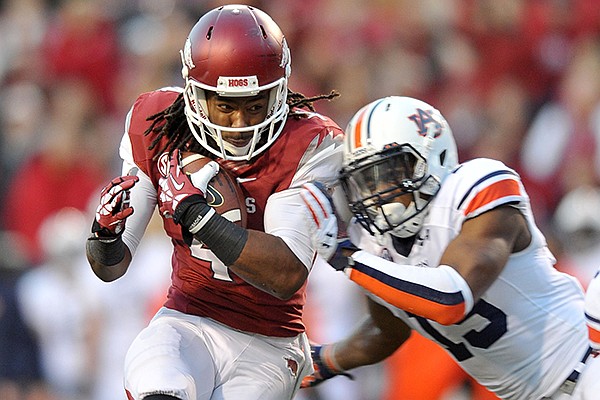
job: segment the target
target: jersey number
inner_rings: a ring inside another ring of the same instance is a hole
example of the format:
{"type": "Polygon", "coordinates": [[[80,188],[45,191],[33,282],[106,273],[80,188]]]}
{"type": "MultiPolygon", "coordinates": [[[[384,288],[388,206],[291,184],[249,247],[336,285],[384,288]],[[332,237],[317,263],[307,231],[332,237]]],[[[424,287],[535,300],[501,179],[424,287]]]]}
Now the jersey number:
{"type": "Polygon", "coordinates": [[[226,281],[233,281],[228,272],[228,268],[209,250],[202,246],[204,245],[195,239],[194,239],[191,248],[190,246],[191,255],[195,258],[200,260],[209,265],[213,273],[213,278],[226,281]]]}
{"type": "MultiPolygon", "coordinates": [[[[466,342],[473,346],[478,348],[487,349],[504,335],[507,331],[507,318],[505,313],[498,308],[482,299],[480,299],[469,313],[458,325],[462,324],[475,315],[478,315],[489,321],[488,325],[480,331],[471,330],[462,336],[466,342]]],[[[427,319],[413,314],[408,314],[412,317],[415,318],[421,327],[436,341],[443,346],[460,362],[473,357],[473,355],[464,343],[455,343],[445,337],[431,325],[427,319]]]]}

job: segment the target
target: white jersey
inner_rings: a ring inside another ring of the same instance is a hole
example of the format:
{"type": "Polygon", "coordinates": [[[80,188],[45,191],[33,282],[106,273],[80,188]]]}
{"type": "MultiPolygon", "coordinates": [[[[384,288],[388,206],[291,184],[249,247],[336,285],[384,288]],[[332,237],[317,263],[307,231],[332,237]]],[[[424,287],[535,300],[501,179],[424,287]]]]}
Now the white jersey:
{"type": "Polygon", "coordinates": [[[500,162],[488,159],[477,159],[462,164],[444,180],[440,190],[432,202],[429,213],[419,234],[406,257],[395,250],[390,234],[376,239],[355,223],[349,229],[350,239],[362,249],[397,263],[436,269],[447,246],[459,233],[465,220],[473,218],[502,204],[513,203],[526,217],[533,239],[525,250],[511,255],[501,274],[462,321],[453,325],[444,325],[409,313],[390,305],[371,293],[370,297],[385,306],[414,329],[443,346],[471,376],[504,399],[538,399],[552,394],[571,373],[588,348],[583,309],[583,291],[576,279],[553,268],[555,260],[547,247],[544,237],[535,224],[528,197],[517,174],[500,162]],[[511,191],[502,189],[511,185],[511,191]]]}
{"type": "Polygon", "coordinates": [[[590,346],[597,350],[600,350],[600,269],[594,277],[588,286],[585,299],[585,315],[589,334],[590,346]]]}

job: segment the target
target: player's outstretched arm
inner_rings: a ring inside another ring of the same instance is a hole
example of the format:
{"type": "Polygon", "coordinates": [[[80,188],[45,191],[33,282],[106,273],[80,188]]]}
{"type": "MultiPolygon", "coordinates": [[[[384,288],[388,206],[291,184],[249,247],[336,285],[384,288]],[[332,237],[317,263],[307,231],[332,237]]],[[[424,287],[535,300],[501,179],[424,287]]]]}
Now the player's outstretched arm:
{"type": "Polygon", "coordinates": [[[386,308],[368,298],[368,305],[369,313],[350,336],[339,342],[321,345],[311,345],[315,373],[304,378],[301,387],[305,388],[315,386],[324,381],[339,375],[343,375],[352,378],[348,371],[361,366],[373,364],[380,362],[394,353],[410,336],[411,330],[403,321],[397,318],[386,308]]]}
{"type": "Polygon", "coordinates": [[[511,254],[524,250],[530,243],[532,237],[525,218],[518,209],[510,205],[503,205],[464,222],[461,232],[449,245],[442,256],[440,263],[453,266],[464,279],[471,289],[475,302],[490,287],[501,273],[511,254]]]}
{"type": "Polygon", "coordinates": [[[115,177],[102,191],[100,200],[92,227],[92,234],[86,242],[86,256],[95,274],[104,281],[109,282],[119,278],[125,273],[131,261],[132,256],[130,251],[122,240],[126,219],[132,215],[134,211],[129,202],[129,191],[139,179],[137,176],[128,176],[115,177]]]}
{"type": "Polygon", "coordinates": [[[342,242],[333,258],[328,263],[337,269],[342,270],[354,281],[370,292],[375,294],[393,306],[446,325],[454,324],[462,320],[482,294],[489,288],[504,268],[511,253],[523,250],[530,242],[531,236],[524,218],[520,211],[510,206],[500,206],[465,222],[460,233],[449,245],[443,255],[437,268],[425,268],[409,265],[400,265],[363,251],[356,251],[342,242]]]}

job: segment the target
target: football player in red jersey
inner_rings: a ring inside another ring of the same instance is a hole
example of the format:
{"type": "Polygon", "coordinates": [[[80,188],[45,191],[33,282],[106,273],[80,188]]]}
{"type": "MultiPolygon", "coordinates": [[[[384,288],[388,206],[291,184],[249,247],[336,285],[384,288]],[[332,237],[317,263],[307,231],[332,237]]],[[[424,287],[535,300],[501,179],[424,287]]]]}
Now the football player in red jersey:
{"type": "Polygon", "coordinates": [[[313,179],[333,185],[341,168],[343,132],[332,120],[315,112],[311,102],[337,94],[306,98],[287,89],[291,57],[282,31],[268,15],[252,6],[228,5],[207,12],[193,27],[181,52],[185,88],[164,88],[140,95],[127,115],[125,132],[120,147],[124,175],[115,179],[103,190],[87,247],[87,256],[94,272],[103,281],[112,281],[124,275],[157,205],[165,228],[173,243],[172,280],[166,302],[132,344],[125,359],[125,386],[129,399],[163,400],[246,399],[292,399],[303,377],[313,369],[302,319],[306,280],[315,259],[317,247],[330,245],[328,236],[313,237],[299,188],[313,179]],[[204,197],[208,182],[222,168],[234,175],[244,191],[248,226],[239,226],[215,212],[204,197]],[[179,152],[192,151],[214,159],[190,178],[181,172],[179,152]]]}

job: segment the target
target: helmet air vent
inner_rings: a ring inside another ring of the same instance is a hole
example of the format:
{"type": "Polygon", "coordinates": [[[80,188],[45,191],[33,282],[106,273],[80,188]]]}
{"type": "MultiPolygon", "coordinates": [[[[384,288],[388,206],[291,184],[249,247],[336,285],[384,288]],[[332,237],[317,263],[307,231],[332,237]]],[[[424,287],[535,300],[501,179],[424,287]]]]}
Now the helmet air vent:
{"type": "Polygon", "coordinates": [[[267,39],[267,34],[265,30],[263,25],[260,25],[260,29],[263,37],[265,39],[267,39]]]}

